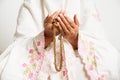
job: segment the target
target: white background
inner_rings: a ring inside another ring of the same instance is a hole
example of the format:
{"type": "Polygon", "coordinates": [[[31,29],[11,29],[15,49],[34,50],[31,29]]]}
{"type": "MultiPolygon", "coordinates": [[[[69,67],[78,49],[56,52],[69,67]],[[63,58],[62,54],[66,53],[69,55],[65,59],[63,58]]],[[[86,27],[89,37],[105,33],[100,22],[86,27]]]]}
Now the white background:
{"type": "MultiPolygon", "coordinates": [[[[101,15],[105,31],[107,35],[108,39],[114,47],[115,46],[120,52],[120,1],[118,0],[95,0],[96,4],[97,2],[97,6],[99,9],[99,11],[101,15]]],[[[19,9],[21,4],[22,4],[23,0],[0,0],[0,53],[2,53],[8,46],[9,45],[13,42],[13,35],[15,31],[16,25],[16,21],[19,9]]]]}

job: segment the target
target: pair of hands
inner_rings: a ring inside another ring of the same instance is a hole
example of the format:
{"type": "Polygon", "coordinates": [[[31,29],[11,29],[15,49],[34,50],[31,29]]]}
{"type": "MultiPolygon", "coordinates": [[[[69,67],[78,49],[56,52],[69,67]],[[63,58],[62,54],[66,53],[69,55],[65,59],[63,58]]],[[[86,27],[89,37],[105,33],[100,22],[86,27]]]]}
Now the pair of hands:
{"type": "Polygon", "coordinates": [[[76,15],[74,15],[74,19],[73,20],[68,17],[64,11],[57,11],[52,14],[50,14],[45,18],[44,23],[45,31],[44,29],[45,39],[45,47],[47,47],[53,40],[53,25],[52,27],[53,23],[52,25],[53,19],[55,19],[56,18],[58,22],[57,21],[57,25],[60,27],[54,29],[56,30],[55,31],[56,35],[60,34],[61,33],[64,38],[70,42],[74,49],[77,49],[78,45],[77,47],[78,37],[78,29],[80,24],[79,23],[78,19],[76,15]]]}

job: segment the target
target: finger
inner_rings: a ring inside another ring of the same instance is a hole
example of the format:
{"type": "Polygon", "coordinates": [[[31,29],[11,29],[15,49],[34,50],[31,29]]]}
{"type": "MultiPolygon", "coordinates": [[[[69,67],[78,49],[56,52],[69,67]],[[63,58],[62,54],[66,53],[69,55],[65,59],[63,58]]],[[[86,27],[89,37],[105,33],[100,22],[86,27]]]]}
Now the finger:
{"type": "Polygon", "coordinates": [[[61,34],[64,36],[65,34],[60,24],[59,25],[59,29],[61,34]]]}
{"type": "Polygon", "coordinates": [[[74,17],[74,20],[75,24],[79,26],[80,25],[77,15],[75,13],[74,17]]]}
{"type": "Polygon", "coordinates": [[[56,15],[57,16],[59,12],[60,11],[57,11],[52,14],[49,13],[45,19],[44,22],[47,23],[45,22],[49,23],[47,22],[52,22],[56,15]]]}
{"type": "Polygon", "coordinates": [[[55,11],[57,12],[54,12],[51,16],[53,19],[57,17],[59,15],[60,11],[55,11]]]}
{"type": "Polygon", "coordinates": [[[60,13],[60,14],[64,14],[63,15],[67,12],[65,10],[61,10],[60,13]]]}
{"type": "Polygon", "coordinates": [[[44,27],[50,30],[52,30],[52,26],[51,28],[52,24],[46,23],[45,23],[44,27]]]}
{"type": "Polygon", "coordinates": [[[75,28],[75,24],[76,25],[72,19],[70,19],[66,14],[64,15],[66,19],[69,23],[72,28],[75,28]]]}
{"type": "Polygon", "coordinates": [[[55,18],[59,15],[59,11],[57,11],[52,14],[48,14],[47,22],[52,22],[54,18],[55,18]]]}
{"type": "Polygon", "coordinates": [[[62,21],[60,17],[57,17],[58,22],[59,21],[62,31],[63,29],[64,34],[68,34],[69,32],[65,25],[62,21]]]}
{"type": "Polygon", "coordinates": [[[68,30],[71,31],[72,29],[69,23],[63,15],[64,14],[60,14],[60,17],[63,22],[68,30]]]}
{"type": "Polygon", "coordinates": [[[45,19],[44,22],[46,23],[48,20],[51,14],[49,13],[45,19]]]}

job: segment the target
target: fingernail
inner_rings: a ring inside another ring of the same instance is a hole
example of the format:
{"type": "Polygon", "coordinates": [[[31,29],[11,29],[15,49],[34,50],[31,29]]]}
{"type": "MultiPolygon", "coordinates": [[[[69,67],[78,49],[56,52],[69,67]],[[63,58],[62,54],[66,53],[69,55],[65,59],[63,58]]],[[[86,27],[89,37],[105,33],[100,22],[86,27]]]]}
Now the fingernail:
{"type": "Polygon", "coordinates": [[[60,20],[60,17],[57,17],[58,20],[60,20]]]}
{"type": "Polygon", "coordinates": [[[63,16],[63,14],[60,14],[60,16],[63,16]]]}
{"type": "Polygon", "coordinates": [[[77,18],[78,16],[78,14],[74,14],[76,15],[77,18]]]}

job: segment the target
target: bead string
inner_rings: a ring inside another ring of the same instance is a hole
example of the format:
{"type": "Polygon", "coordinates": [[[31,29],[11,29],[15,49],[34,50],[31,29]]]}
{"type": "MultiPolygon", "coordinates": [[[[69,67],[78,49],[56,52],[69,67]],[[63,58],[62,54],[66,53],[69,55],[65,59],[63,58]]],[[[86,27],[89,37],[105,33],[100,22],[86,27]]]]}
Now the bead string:
{"type": "Polygon", "coordinates": [[[54,65],[57,72],[61,71],[63,64],[63,60],[62,62],[63,56],[62,58],[63,54],[62,51],[63,53],[63,48],[62,50],[63,46],[63,39],[62,35],[59,36],[60,42],[60,58],[59,62],[60,60],[60,65],[58,66],[56,62],[57,60],[56,54],[57,56],[56,51],[56,36],[55,38],[56,35],[55,28],[58,28],[59,26],[57,24],[58,21],[55,19],[53,19],[53,24],[52,22],[53,26],[53,30],[54,40],[53,39],[54,47],[54,65]]]}

